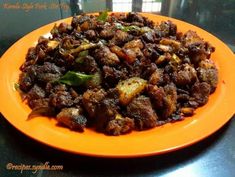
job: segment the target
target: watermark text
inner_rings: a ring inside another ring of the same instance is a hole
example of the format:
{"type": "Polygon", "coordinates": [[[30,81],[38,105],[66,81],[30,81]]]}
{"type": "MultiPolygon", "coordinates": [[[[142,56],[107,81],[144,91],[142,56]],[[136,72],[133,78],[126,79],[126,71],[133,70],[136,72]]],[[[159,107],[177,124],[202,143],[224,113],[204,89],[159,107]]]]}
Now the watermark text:
{"type": "Polygon", "coordinates": [[[20,171],[20,173],[23,173],[23,171],[32,171],[33,174],[37,173],[40,170],[63,170],[63,165],[50,165],[50,163],[48,162],[43,163],[45,164],[36,164],[38,165],[34,164],[33,165],[29,164],[21,164],[23,163],[19,164],[9,163],[6,164],[6,168],[7,170],[20,171]]]}

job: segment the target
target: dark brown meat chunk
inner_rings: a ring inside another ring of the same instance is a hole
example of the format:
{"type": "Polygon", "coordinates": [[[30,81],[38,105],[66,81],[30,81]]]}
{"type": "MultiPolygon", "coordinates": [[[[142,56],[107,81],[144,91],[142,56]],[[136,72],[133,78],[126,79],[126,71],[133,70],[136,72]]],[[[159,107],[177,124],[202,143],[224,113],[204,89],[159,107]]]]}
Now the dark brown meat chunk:
{"type": "Polygon", "coordinates": [[[120,61],[116,54],[111,52],[109,48],[105,46],[101,47],[101,48],[96,50],[95,52],[95,56],[98,62],[103,65],[115,66],[116,65],[119,63],[120,63],[120,61]]]}
{"type": "Polygon", "coordinates": [[[107,96],[98,104],[96,112],[96,129],[99,131],[104,132],[107,126],[108,122],[114,119],[118,113],[119,108],[120,109],[118,105],[119,101],[119,92],[115,89],[111,89],[107,92],[107,96]]]}
{"type": "Polygon", "coordinates": [[[177,31],[177,27],[175,23],[174,25],[171,21],[167,21],[167,22],[169,25],[169,35],[172,36],[176,35],[177,31]]]}
{"type": "Polygon", "coordinates": [[[196,32],[194,31],[189,30],[189,31],[185,33],[183,40],[184,45],[187,47],[189,47],[196,44],[203,44],[204,42],[202,38],[198,36],[196,32]]]}
{"type": "Polygon", "coordinates": [[[181,66],[180,66],[177,71],[173,73],[173,79],[174,83],[178,86],[182,86],[189,85],[193,84],[197,79],[197,73],[195,69],[191,66],[189,64],[185,64],[181,66]]]}
{"type": "Polygon", "coordinates": [[[67,33],[73,28],[68,24],[63,22],[59,24],[58,28],[58,32],[62,34],[63,33],[67,33]]]}
{"type": "Polygon", "coordinates": [[[115,135],[115,136],[128,133],[131,132],[134,128],[134,120],[127,117],[126,118],[116,119],[109,121],[105,131],[106,131],[107,134],[111,135],[115,135]]]}
{"type": "Polygon", "coordinates": [[[27,95],[28,99],[32,100],[37,99],[44,98],[45,96],[45,91],[40,87],[36,84],[30,89],[30,90],[27,95]]]}
{"type": "Polygon", "coordinates": [[[37,74],[38,66],[36,65],[31,65],[24,68],[24,72],[21,73],[19,79],[20,89],[25,92],[29,91],[29,89],[33,86],[37,79],[37,76],[38,72],[37,74]]]}
{"type": "Polygon", "coordinates": [[[49,97],[50,101],[50,105],[54,106],[55,107],[60,109],[65,107],[69,107],[73,105],[73,99],[70,93],[66,91],[59,91],[55,93],[52,93],[49,97]]]}
{"type": "Polygon", "coordinates": [[[81,19],[80,24],[77,28],[77,30],[80,30],[85,32],[86,31],[92,29],[97,29],[99,25],[97,24],[100,23],[96,21],[94,17],[95,16],[88,16],[88,19],[86,16],[85,18],[86,14],[83,19],[81,19]]]}
{"type": "Polygon", "coordinates": [[[147,65],[146,66],[144,72],[143,70],[142,78],[143,76],[146,80],[149,79],[152,74],[156,71],[157,71],[158,68],[155,63],[151,63],[147,65]]]}
{"type": "Polygon", "coordinates": [[[89,74],[93,74],[99,71],[100,71],[100,70],[95,60],[92,56],[89,55],[87,56],[83,58],[82,57],[82,62],[77,64],[76,69],[77,67],[78,71],[83,72],[89,74]]]}
{"type": "Polygon", "coordinates": [[[143,53],[145,57],[150,59],[150,60],[154,62],[155,61],[159,58],[160,54],[159,52],[155,50],[156,46],[155,44],[147,43],[146,45],[145,43],[145,48],[143,49],[143,53]]]}
{"type": "Polygon", "coordinates": [[[128,71],[125,69],[121,70],[121,71],[113,67],[108,66],[104,66],[103,69],[103,75],[106,85],[108,85],[110,87],[114,87],[119,81],[120,80],[125,80],[128,76],[128,71]]]}
{"type": "Polygon", "coordinates": [[[30,49],[29,47],[26,57],[26,61],[33,60],[35,60],[37,58],[37,54],[35,48],[36,47],[31,47],[30,49]]]}
{"type": "Polygon", "coordinates": [[[37,76],[39,81],[41,81],[45,83],[52,82],[53,82],[59,79],[61,76],[60,74],[45,73],[40,73],[41,74],[37,74],[39,75],[37,76]]]}
{"type": "Polygon", "coordinates": [[[54,85],[53,90],[52,88],[51,93],[55,93],[60,92],[67,91],[68,89],[67,85],[63,84],[56,84],[58,85],[54,85]]]}
{"type": "Polygon", "coordinates": [[[177,97],[177,101],[180,103],[185,103],[183,102],[189,101],[190,97],[190,95],[186,94],[178,94],[177,97]]]}
{"type": "Polygon", "coordinates": [[[112,44],[120,46],[129,41],[133,39],[133,36],[129,34],[126,32],[120,31],[122,30],[117,30],[114,36],[111,41],[112,44]]]}
{"type": "Polygon", "coordinates": [[[177,26],[170,21],[168,20],[169,21],[165,21],[161,22],[160,26],[157,28],[155,28],[155,32],[156,36],[161,37],[165,37],[172,36],[176,35],[177,31],[177,26]]]}
{"type": "Polygon", "coordinates": [[[90,20],[90,17],[87,15],[82,15],[78,17],[76,16],[75,15],[72,19],[71,25],[75,28],[77,28],[77,26],[85,22],[86,21],[90,20]]]}
{"type": "Polygon", "coordinates": [[[123,63],[126,65],[124,65],[129,73],[129,78],[132,77],[144,77],[144,75],[143,75],[147,68],[148,67],[150,66],[151,68],[150,64],[150,60],[147,59],[143,57],[140,57],[140,59],[136,59],[133,63],[129,64],[130,63],[123,63]]]}
{"type": "Polygon", "coordinates": [[[207,42],[203,41],[203,39],[197,35],[197,33],[193,31],[189,30],[184,36],[183,41],[184,46],[189,50],[189,54],[191,62],[195,64],[197,66],[199,62],[206,59],[210,57],[211,53],[215,50],[213,46],[212,46],[207,42]]]}
{"type": "Polygon", "coordinates": [[[150,75],[149,80],[149,84],[157,85],[161,85],[164,81],[164,77],[163,70],[161,69],[157,69],[150,75]]]}
{"type": "Polygon", "coordinates": [[[200,106],[201,106],[207,103],[210,93],[210,85],[205,82],[199,83],[201,82],[196,82],[191,89],[191,95],[194,99],[199,105],[200,106]]]}
{"type": "Polygon", "coordinates": [[[156,122],[158,118],[157,115],[153,109],[149,98],[144,96],[140,96],[136,98],[127,106],[127,113],[128,117],[133,118],[137,127],[139,130],[148,129],[156,126],[156,122]]]}
{"type": "Polygon", "coordinates": [[[25,92],[29,91],[31,87],[32,87],[34,83],[34,79],[28,75],[29,74],[23,72],[23,73],[20,74],[19,81],[19,85],[21,90],[25,92]]]}
{"type": "Polygon", "coordinates": [[[45,107],[49,107],[49,99],[47,98],[41,98],[39,99],[30,100],[29,102],[29,105],[31,109],[45,107]]]}
{"type": "Polygon", "coordinates": [[[164,91],[166,95],[166,97],[164,97],[164,110],[162,112],[162,116],[165,120],[166,119],[172,115],[176,110],[177,102],[177,93],[175,85],[171,83],[172,84],[169,84],[164,87],[164,91]]]}
{"type": "Polygon", "coordinates": [[[33,67],[37,60],[37,57],[35,60],[31,60],[27,61],[20,66],[20,69],[22,72],[26,72],[28,68],[33,67]]]}
{"type": "Polygon", "coordinates": [[[58,121],[58,122],[68,127],[73,130],[83,131],[81,132],[83,132],[87,122],[87,120],[83,114],[83,111],[81,107],[72,108],[74,107],[70,108],[66,108],[62,109],[60,113],[59,114],[58,113],[56,117],[58,121]]]}
{"type": "Polygon", "coordinates": [[[147,92],[147,93],[149,96],[151,98],[153,107],[157,110],[163,110],[164,108],[164,98],[166,95],[163,88],[161,87],[157,87],[159,86],[149,84],[149,86],[148,84],[146,88],[147,92]]]}
{"type": "Polygon", "coordinates": [[[143,38],[146,42],[153,43],[156,39],[156,37],[154,31],[151,31],[144,33],[142,37],[143,37],[143,38]]]}
{"type": "Polygon", "coordinates": [[[97,36],[95,31],[93,30],[87,30],[85,33],[86,38],[90,40],[95,40],[97,36]]]}
{"type": "Polygon", "coordinates": [[[37,66],[37,70],[36,68],[37,75],[36,76],[38,80],[45,83],[52,82],[59,79],[62,74],[60,73],[64,70],[62,69],[54,64],[54,63],[45,62],[42,66],[37,66]]]}
{"type": "Polygon", "coordinates": [[[99,34],[101,38],[106,39],[111,39],[113,36],[114,38],[115,32],[111,27],[108,27],[104,29],[99,33],[101,34],[99,34]]]}
{"type": "Polygon", "coordinates": [[[184,103],[188,101],[189,101],[190,97],[190,94],[188,90],[184,90],[184,89],[177,88],[177,101],[180,103],[184,103]]]}
{"type": "Polygon", "coordinates": [[[213,68],[209,69],[199,68],[198,71],[198,76],[200,81],[208,83],[211,87],[211,92],[212,94],[215,90],[217,86],[218,80],[218,72],[216,68],[212,69],[213,68]]]}
{"type": "Polygon", "coordinates": [[[40,73],[48,73],[57,74],[61,74],[62,69],[54,64],[55,63],[45,62],[42,66],[38,66],[37,72],[40,73]]]}
{"type": "Polygon", "coordinates": [[[90,118],[95,118],[97,110],[98,104],[105,98],[106,94],[106,92],[102,89],[95,89],[93,90],[87,90],[83,95],[83,100],[82,98],[83,106],[84,106],[86,110],[89,115],[90,118]]]}
{"type": "Polygon", "coordinates": [[[147,88],[147,92],[151,99],[154,107],[158,113],[160,117],[158,118],[164,120],[166,119],[176,111],[177,97],[177,93],[176,88],[174,84],[169,84],[164,87],[158,87],[155,85],[148,85],[147,88]]]}
{"type": "Polygon", "coordinates": [[[126,16],[128,22],[138,22],[143,23],[144,22],[144,18],[142,16],[135,12],[131,12],[127,14],[127,18],[126,16]]]}
{"type": "Polygon", "coordinates": [[[198,77],[201,82],[205,82],[209,84],[211,87],[211,93],[214,92],[218,83],[218,71],[214,63],[207,59],[205,60],[200,62],[199,66],[201,67],[197,68],[198,77]]]}

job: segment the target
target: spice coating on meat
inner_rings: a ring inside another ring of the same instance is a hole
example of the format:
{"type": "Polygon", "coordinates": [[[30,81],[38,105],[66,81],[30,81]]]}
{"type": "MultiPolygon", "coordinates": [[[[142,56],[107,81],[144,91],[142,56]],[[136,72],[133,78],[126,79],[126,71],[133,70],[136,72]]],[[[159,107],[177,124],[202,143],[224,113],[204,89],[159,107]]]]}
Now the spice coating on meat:
{"type": "Polygon", "coordinates": [[[49,107],[49,99],[47,98],[40,98],[38,99],[30,100],[29,104],[30,108],[34,109],[35,108],[45,107],[49,107]]]}
{"type": "Polygon", "coordinates": [[[133,118],[138,129],[141,130],[151,128],[156,126],[156,123],[158,118],[156,114],[151,105],[150,99],[148,97],[142,96],[140,96],[136,98],[127,106],[127,113],[130,118],[133,118]]]}
{"type": "Polygon", "coordinates": [[[178,68],[178,70],[177,71],[173,73],[173,79],[176,85],[180,86],[189,85],[193,84],[197,79],[197,73],[195,69],[191,66],[189,64],[185,64],[180,67],[182,68],[178,68]]]}
{"type": "Polygon", "coordinates": [[[28,99],[32,100],[42,98],[46,97],[45,96],[45,92],[42,88],[35,84],[30,91],[29,90],[27,97],[28,95],[28,99]]]}
{"type": "Polygon", "coordinates": [[[111,41],[111,43],[112,43],[119,46],[122,45],[127,42],[133,39],[133,36],[129,34],[126,32],[124,32],[120,30],[117,30],[115,34],[111,41]]]}
{"type": "Polygon", "coordinates": [[[199,105],[201,106],[207,103],[210,93],[210,87],[211,89],[210,85],[205,82],[201,82],[203,83],[195,83],[191,89],[191,94],[192,96],[199,105]]]}
{"type": "MultiPolygon", "coordinates": [[[[104,99],[100,101],[97,107],[96,112],[95,118],[96,128],[98,131],[105,132],[105,130],[108,124],[111,120],[115,119],[116,115],[119,114],[118,112],[120,108],[118,104],[119,102],[119,94],[117,90],[118,89],[110,89],[104,99]]],[[[124,127],[124,124],[123,125],[124,127]]]]}
{"type": "Polygon", "coordinates": [[[111,52],[109,48],[105,46],[102,47],[96,51],[96,52],[95,56],[100,64],[105,65],[113,66],[118,64],[120,61],[116,54],[111,52]]]}
{"type": "Polygon", "coordinates": [[[77,107],[78,108],[66,108],[62,109],[60,113],[58,114],[56,118],[57,118],[58,122],[63,124],[63,125],[67,126],[71,129],[75,130],[84,131],[84,129],[86,125],[87,120],[86,119],[83,115],[82,113],[82,109],[77,107]]]}
{"type": "Polygon", "coordinates": [[[85,108],[91,118],[94,118],[96,116],[97,108],[99,104],[99,102],[103,100],[105,98],[106,94],[106,93],[103,89],[97,90],[99,89],[95,89],[93,90],[88,90],[83,94],[83,98],[82,101],[85,108]]]}
{"type": "Polygon", "coordinates": [[[207,59],[205,60],[204,60],[199,63],[199,67],[197,68],[199,80],[202,82],[205,82],[209,84],[211,89],[211,93],[214,92],[218,83],[218,71],[214,63],[211,61],[207,59]]]}
{"type": "Polygon", "coordinates": [[[91,127],[98,131],[108,135],[119,135],[129,133],[133,130],[146,130],[170,122],[181,120],[185,117],[193,115],[196,108],[202,106],[208,102],[210,96],[216,89],[218,82],[218,70],[214,61],[210,58],[215,49],[209,42],[203,40],[196,32],[189,30],[185,33],[179,32],[176,25],[170,20],[155,23],[142,15],[135,12],[126,13],[112,13],[102,12],[97,15],[91,15],[83,14],[72,18],[71,24],[64,23],[56,24],[51,30],[51,38],[39,37],[37,45],[28,49],[24,63],[20,67],[21,72],[19,76],[19,87],[32,111],[29,115],[29,119],[38,116],[52,116],[62,125],[70,129],[82,132],[87,127],[91,127]]]}
{"type": "Polygon", "coordinates": [[[106,128],[106,132],[111,135],[119,135],[128,133],[134,129],[134,120],[127,117],[127,118],[116,119],[109,121],[109,122],[106,128]]]}

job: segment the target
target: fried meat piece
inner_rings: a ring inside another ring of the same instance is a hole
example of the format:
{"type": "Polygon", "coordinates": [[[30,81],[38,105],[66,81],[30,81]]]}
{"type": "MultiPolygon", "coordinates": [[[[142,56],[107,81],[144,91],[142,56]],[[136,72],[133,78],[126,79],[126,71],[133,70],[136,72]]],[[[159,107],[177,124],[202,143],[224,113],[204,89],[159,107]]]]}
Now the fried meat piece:
{"type": "Polygon", "coordinates": [[[90,90],[88,89],[85,93],[84,91],[82,102],[83,102],[83,106],[84,106],[86,110],[89,115],[90,118],[95,118],[97,110],[98,105],[105,97],[107,93],[102,89],[96,89],[90,90]]]}
{"type": "Polygon", "coordinates": [[[83,111],[81,107],[75,107],[77,108],[72,107],[70,108],[63,108],[59,114],[57,114],[56,118],[58,121],[60,123],[68,127],[73,130],[77,130],[83,132],[87,122],[87,120],[83,114],[83,111]]]}
{"type": "Polygon", "coordinates": [[[128,117],[133,118],[137,127],[139,130],[148,129],[156,126],[157,119],[158,119],[157,115],[153,109],[149,98],[142,95],[134,99],[133,100],[127,107],[127,113],[128,117]]]}

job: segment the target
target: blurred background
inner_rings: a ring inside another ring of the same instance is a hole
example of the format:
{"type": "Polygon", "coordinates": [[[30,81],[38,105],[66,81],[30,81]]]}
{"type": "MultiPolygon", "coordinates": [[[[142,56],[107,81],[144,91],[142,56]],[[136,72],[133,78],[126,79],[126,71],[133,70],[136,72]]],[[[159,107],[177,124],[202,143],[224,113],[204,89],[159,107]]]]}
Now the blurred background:
{"type": "Polygon", "coordinates": [[[111,11],[120,12],[127,12],[131,11],[142,12],[149,12],[172,17],[186,21],[198,26],[210,32],[222,40],[235,52],[235,0],[206,0],[208,1],[200,0],[39,0],[41,1],[33,0],[1,0],[0,3],[0,56],[15,42],[20,38],[31,31],[41,26],[54,21],[71,16],[87,12],[95,12],[102,11],[107,9],[111,11]]]}

